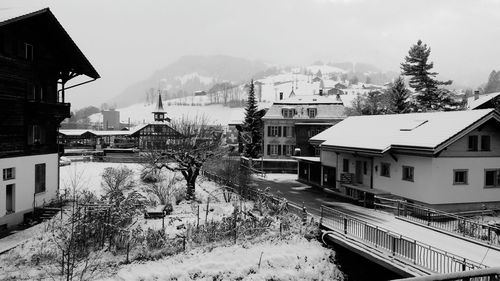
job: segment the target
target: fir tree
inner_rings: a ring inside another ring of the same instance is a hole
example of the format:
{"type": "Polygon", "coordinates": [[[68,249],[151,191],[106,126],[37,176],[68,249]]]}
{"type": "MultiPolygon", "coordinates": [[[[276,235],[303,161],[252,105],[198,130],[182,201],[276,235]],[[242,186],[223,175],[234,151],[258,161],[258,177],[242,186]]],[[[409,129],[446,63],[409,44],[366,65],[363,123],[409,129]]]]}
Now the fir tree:
{"type": "Polygon", "coordinates": [[[417,100],[422,110],[442,109],[446,104],[446,96],[443,100],[439,86],[442,85],[450,85],[453,81],[439,81],[434,78],[438,73],[430,71],[433,67],[433,62],[428,62],[428,60],[431,50],[426,44],[422,44],[422,40],[418,40],[417,44],[412,46],[409,51],[408,56],[405,57],[405,62],[401,64],[402,74],[410,77],[409,85],[419,93],[417,100]]]}
{"type": "Polygon", "coordinates": [[[406,88],[404,80],[400,75],[388,90],[389,108],[390,112],[399,114],[401,113],[405,113],[410,111],[410,104],[408,100],[410,93],[408,89],[406,88]]]}
{"type": "Polygon", "coordinates": [[[499,92],[500,90],[500,71],[498,72],[497,72],[494,70],[490,73],[488,81],[485,87],[484,88],[484,93],[490,93],[499,92]]]}
{"type": "Polygon", "coordinates": [[[245,108],[245,117],[243,127],[243,133],[248,133],[252,138],[252,143],[244,143],[244,154],[246,157],[255,158],[259,157],[259,153],[261,152],[262,128],[262,114],[257,109],[257,102],[255,96],[254,84],[253,78],[249,86],[249,90],[247,104],[245,108]]]}

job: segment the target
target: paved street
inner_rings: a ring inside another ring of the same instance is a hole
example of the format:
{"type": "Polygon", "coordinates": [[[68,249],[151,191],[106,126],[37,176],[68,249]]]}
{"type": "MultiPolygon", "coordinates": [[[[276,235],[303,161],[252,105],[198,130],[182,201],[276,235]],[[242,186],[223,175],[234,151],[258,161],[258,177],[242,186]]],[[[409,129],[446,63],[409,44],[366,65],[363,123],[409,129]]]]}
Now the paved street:
{"type": "Polygon", "coordinates": [[[296,181],[296,175],[284,174],[268,174],[266,178],[256,177],[254,183],[261,188],[270,187],[270,191],[275,194],[285,197],[289,201],[302,205],[302,201],[309,212],[319,215],[321,204],[328,206],[372,224],[382,227],[394,232],[416,240],[453,254],[461,256],[485,265],[491,267],[500,265],[500,251],[483,246],[436,231],[395,218],[392,214],[362,207],[347,203],[320,190],[303,184],[296,181]]]}

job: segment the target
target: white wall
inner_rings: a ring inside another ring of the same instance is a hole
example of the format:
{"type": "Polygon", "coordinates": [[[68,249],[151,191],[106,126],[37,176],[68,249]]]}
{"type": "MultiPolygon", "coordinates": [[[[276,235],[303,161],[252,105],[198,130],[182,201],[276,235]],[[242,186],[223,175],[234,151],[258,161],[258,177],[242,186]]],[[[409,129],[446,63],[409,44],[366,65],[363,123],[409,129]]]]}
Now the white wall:
{"type": "Polygon", "coordinates": [[[429,198],[429,203],[462,203],[485,202],[491,202],[500,201],[500,188],[484,188],[485,173],[484,169],[500,169],[500,157],[492,157],[474,158],[470,157],[464,158],[459,158],[455,157],[445,158],[433,158],[433,168],[434,172],[432,177],[434,194],[435,196],[429,198]],[[468,169],[468,185],[453,185],[453,169],[468,169]]]}
{"type": "Polygon", "coordinates": [[[401,155],[396,155],[398,161],[396,162],[391,156],[387,155],[382,158],[374,158],[374,166],[376,167],[374,175],[374,188],[384,190],[396,195],[419,201],[431,203],[431,201],[436,200],[438,193],[435,189],[433,183],[433,173],[439,171],[433,171],[433,167],[432,164],[433,158],[429,157],[424,157],[401,155]],[[402,166],[409,166],[414,167],[414,182],[402,180],[402,166]],[[381,162],[385,162],[390,164],[390,177],[380,176],[381,170],[381,162]]]}
{"type": "Polygon", "coordinates": [[[15,179],[3,181],[3,177],[0,177],[0,224],[4,224],[1,222],[8,219],[6,213],[6,185],[11,184],[15,184],[15,212],[21,212],[31,210],[33,206],[33,200],[35,188],[35,164],[46,163],[46,191],[35,195],[36,204],[41,205],[44,201],[48,203],[50,200],[55,198],[58,184],[58,154],[47,154],[42,155],[8,158],[0,158],[0,173],[2,173],[4,168],[8,168],[15,167],[15,179]]]}
{"type": "MultiPolygon", "coordinates": [[[[337,154],[334,152],[321,150],[320,156],[321,162],[322,165],[327,166],[333,167],[337,167],[337,154]]],[[[338,164],[341,165],[341,163],[338,164]]]]}

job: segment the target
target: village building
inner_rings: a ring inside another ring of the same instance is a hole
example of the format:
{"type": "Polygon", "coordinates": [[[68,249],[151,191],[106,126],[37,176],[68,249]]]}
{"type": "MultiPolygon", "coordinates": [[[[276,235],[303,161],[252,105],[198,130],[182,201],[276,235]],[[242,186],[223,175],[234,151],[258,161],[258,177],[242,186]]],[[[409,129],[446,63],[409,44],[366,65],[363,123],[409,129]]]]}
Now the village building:
{"type": "Polygon", "coordinates": [[[0,182],[0,228],[10,227],[21,222],[38,207],[55,199],[59,183],[59,147],[57,141],[57,131],[60,124],[64,119],[70,117],[70,105],[65,98],[66,90],[81,84],[66,84],[77,76],[88,76],[87,83],[99,78],[99,75],[48,8],[26,14],[9,15],[10,9],[0,10],[0,168],[2,175],[0,182]]]}
{"type": "Polygon", "coordinates": [[[264,128],[263,137],[264,159],[291,159],[295,152],[301,155],[315,155],[319,153],[319,150],[308,142],[309,138],[319,133],[337,123],[345,118],[344,107],[342,102],[334,97],[329,97],[318,95],[298,96],[274,102],[262,119],[264,128]]]}
{"type": "Polygon", "coordinates": [[[500,92],[490,93],[481,95],[480,96],[479,91],[474,91],[474,95],[471,97],[467,98],[467,109],[471,110],[480,109],[491,108],[495,108],[495,102],[500,102],[500,92]]]}
{"type": "Polygon", "coordinates": [[[474,210],[486,208],[500,209],[500,114],[491,108],[465,111],[420,113],[393,115],[361,116],[350,117],[310,139],[311,144],[320,145],[321,153],[319,157],[297,157],[299,161],[298,177],[302,181],[333,190],[344,196],[366,203],[374,200],[375,195],[385,194],[408,201],[426,205],[445,210],[474,210]]]}

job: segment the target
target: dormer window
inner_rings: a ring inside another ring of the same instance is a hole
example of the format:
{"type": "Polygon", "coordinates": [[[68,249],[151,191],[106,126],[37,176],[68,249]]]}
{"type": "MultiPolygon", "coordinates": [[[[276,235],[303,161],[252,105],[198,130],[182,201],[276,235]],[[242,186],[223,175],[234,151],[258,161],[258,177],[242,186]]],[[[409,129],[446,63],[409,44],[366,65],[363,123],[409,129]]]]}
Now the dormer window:
{"type": "Polygon", "coordinates": [[[25,44],[25,59],[28,61],[33,61],[34,57],[34,48],[32,44],[26,43],[25,44]]]}
{"type": "Polygon", "coordinates": [[[307,113],[309,117],[310,118],[315,118],[317,115],[317,109],[315,108],[309,108],[307,109],[307,113]]]}
{"type": "Polygon", "coordinates": [[[293,117],[295,114],[295,109],[291,108],[285,108],[283,109],[282,110],[282,116],[285,118],[293,118],[293,117]]]}

